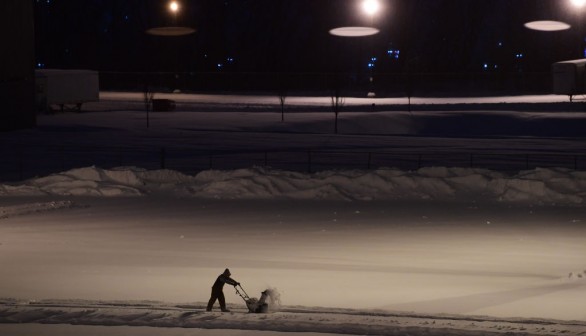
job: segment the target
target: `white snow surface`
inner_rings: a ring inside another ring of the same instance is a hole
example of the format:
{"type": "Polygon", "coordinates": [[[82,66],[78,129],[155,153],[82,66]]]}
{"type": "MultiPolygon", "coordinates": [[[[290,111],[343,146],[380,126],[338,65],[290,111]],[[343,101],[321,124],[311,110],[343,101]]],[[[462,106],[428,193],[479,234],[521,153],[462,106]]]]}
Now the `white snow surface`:
{"type": "MultiPolygon", "coordinates": [[[[584,206],[586,172],[559,168],[539,168],[510,174],[482,169],[435,167],[406,171],[391,167],[375,170],[331,170],[308,174],[260,167],[234,170],[209,170],[191,174],[168,170],[149,170],[138,167],[107,168],[87,166],[20,181],[0,183],[0,335],[213,335],[325,335],[329,334],[426,335],[586,335],[586,213],[584,206]],[[212,282],[227,266],[251,296],[257,297],[267,288],[277,288],[282,297],[280,309],[269,314],[247,314],[242,300],[229,285],[224,289],[231,313],[204,312],[212,282]]],[[[45,141],[111,145],[114,141],[132,148],[159,141],[217,147],[275,145],[297,142],[351,147],[358,142],[386,146],[399,138],[334,137],[304,134],[300,137],[279,134],[219,133],[208,131],[197,137],[177,131],[189,123],[220,130],[285,128],[271,114],[237,113],[181,113],[156,116],[155,130],[145,131],[136,113],[114,109],[127,100],[140,107],[140,95],[109,93],[107,104],[112,111],[39,117],[40,131],[24,131],[0,135],[7,146],[45,141]],[[103,128],[103,132],[52,132],[62,125],[70,130],[89,125],[103,128]]],[[[409,138],[408,144],[414,147],[442,143],[448,147],[519,146],[525,149],[562,148],[579,151],[583,144],[565,139],[472,140],[409,138]]],[[[385,117],[400,129],[417,129],[408,113],[359,115],[348,113],[344,128],[374,126],[385,117]]],[[[297,126],[322,130],[330,126],[329,115],[300,114],[287,116],[297,126]]],[[[560,97],[491,98],[491,102],[560,101],[560,97]]],[[[209,105],[217,96],[181,96],[177,98],[209,105]]],[[[251,97],[247,104],[264,104],[275,97],[251,97]]],[[[224,97],[231,104],[242,104],[242,97],[224,97]]],[[[524,113],[528,121],[536,115],[524,113]]]]}

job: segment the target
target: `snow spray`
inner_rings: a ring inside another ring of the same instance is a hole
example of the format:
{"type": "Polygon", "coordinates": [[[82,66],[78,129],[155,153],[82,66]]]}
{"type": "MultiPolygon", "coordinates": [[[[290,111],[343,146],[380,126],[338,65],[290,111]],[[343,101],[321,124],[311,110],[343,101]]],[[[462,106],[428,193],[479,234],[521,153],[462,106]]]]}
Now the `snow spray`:
{"type": "Polygon", "coordinates": [[[266,293],[267,297],[267,303],[269,304],[269,308],[270,312],[276,312],[280,310],[281,306],[281,296],[279,292],[276,288],[269,288],[264,291],[266,293]]]}
{"type": "Polygon", "coordinates": [[[262,292],[260,299],[254,298],[250,298],[245,300],[246,304],[248,308],[250,313],[268,313],[275,312],[279,311],[281,307],[281,303],[280,294],[275,288],[269,288],[262,292]]]}

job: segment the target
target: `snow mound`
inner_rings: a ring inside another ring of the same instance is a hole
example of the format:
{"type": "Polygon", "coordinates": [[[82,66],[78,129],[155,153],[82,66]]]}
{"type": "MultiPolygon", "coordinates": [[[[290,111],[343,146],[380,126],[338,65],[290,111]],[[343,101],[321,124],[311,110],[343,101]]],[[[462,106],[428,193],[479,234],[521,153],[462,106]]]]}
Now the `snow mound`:
{"type": "Polygon", "coordinates": [[[72,170],[43,177],[31,179],[26,181],[21,185],[14,186],[6,185],[0,185],[0,195],[5,196],[28,196],[49,195],[72,196],[100,196],[104,197],[127,196],[138,196],[144,193],[136,187],[142,185],[142,181],[133,169],[116,170],[106,170],[95,167],[87,167],[72,170]]]}
{"type": "Polygon", "coordinates": [[[586,177],[585,173],[562,169],[539,169],[524,171],[512,176],[489,170],[466,168],[433,167],[410,171],[403,171],[396,169],[381,169],[373,171],[327,171],[311,174],[272,170],[262,168],[242,169],[231,171],[205,171],[196,175],[194,184],[189,189],[193,196],[234,199],[250,199],[269,198],[364,201],[375,200],[451,200],[466,199],[504,201],[514,202],[518,201],[544,203],[581,204],[586,193],[586,177]]]}
{"type": "Polygon", "coordinates": [[[156,170],[150,171],[135,167],[121,167],[108,170],[95,167],[86,167],[25,181],[19,185],[0,184],[0,196],[26,196],[49,195],[117,197],[124,196],[138,196],[163,190],[179,196],[226,199],[283,199],[316,200],[368,201],[377,200],[464,200],[483,201],[520,202],[573,205],[582,204],[586,195],[586,172],[575,171],[563,168],[541,168],[524,171],[511,175],[483,169],[436,167],[423,168],[413,171],[404,171],[396,169],[324,171],[312,174],[277,170],[260,167],[227,171],[213,170],[204,171],[192,176],[171,170],[156,170]]]}

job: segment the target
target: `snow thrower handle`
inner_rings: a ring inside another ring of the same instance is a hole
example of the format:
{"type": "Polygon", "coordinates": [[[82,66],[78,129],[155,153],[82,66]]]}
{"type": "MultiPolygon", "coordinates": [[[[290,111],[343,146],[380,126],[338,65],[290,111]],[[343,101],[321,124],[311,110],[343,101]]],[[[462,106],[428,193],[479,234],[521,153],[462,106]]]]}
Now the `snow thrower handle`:
{"type": "Polygon", "coordinates": [[[234,286],[237,295],[241,296],[245,301],[250,299],[250,298],[246,292],[240,284],[234,286]],[[240,290],[237,288],[240,287],[240,290]],[[242,292],[242,293],[240,292],[241,290],[242,292]]]}

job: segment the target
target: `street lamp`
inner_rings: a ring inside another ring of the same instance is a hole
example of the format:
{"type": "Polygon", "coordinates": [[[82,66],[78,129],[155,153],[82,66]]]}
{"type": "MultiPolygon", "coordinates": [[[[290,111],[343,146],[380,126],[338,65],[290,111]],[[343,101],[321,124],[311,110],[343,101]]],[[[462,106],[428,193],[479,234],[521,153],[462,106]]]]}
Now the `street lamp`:
{"type": "MultiPolygon", "coordinates": [[[[374,26],[374,19],[375,15],[379,12],[381,6],[378,0],[363,0],[362,4],[362,8],[364,12],[371,18],[371,25],[374,26]]],[[[366,97],[375,97],[376,95],[373,89],[374,84],[373,69],[375,65],[376,58],[371,56],[368,66],[370,73],[369,80],[371,88],[366,97]]],[[[371,53],[373,48],[371,44],[371,53]]]]}
{"type": "Polygon", "coordinates": [[[177,14],[180,8],[180,6],[178,2],[176,1],[171,1],[169,4],[169,10],[172,12],[174,21],[173,24],[176,25],[177,23],[177,14]]]}
{"type": "Polygon", "coordinates": [[[585,46],[586,39],[584,35],[584,27],[582,22],[583,20],[583,12],[586,5],[586,0],[570,0],[570,2],[576,10],[574,14],[577,18],[576,26],[578,27],[578,33],[580,40],[580,57],[582,58],[586,57],[586,44],[585,46]]]}
{"type": "Polygon", "coordinates": [[[380,10],[380,3],[376,0],[364,0],[362,4],[362,8],[364,12],[368,15],[372,17],[380,10]]]}
{"type": "Polygon", "coordinates": [[[181,36],[193,34],[197,31],[192,28],[183,26],[179,26],[177,21],[177,17],[181,9],[181,5],[179,1],[173,0],[168,3],[168,10],[172,13],[173,17],[173,21],[171,25],[167,26],[151,28],[146,30],[146,33],[153,35],[160,36],[181,36]]]}
{"type": "Polygon", "coordinates": [[[169,8],[173,14],[176,14],[178,12],[179,8],[179,3],[177,1],[173,1],[169,4],[169,8]]]}

